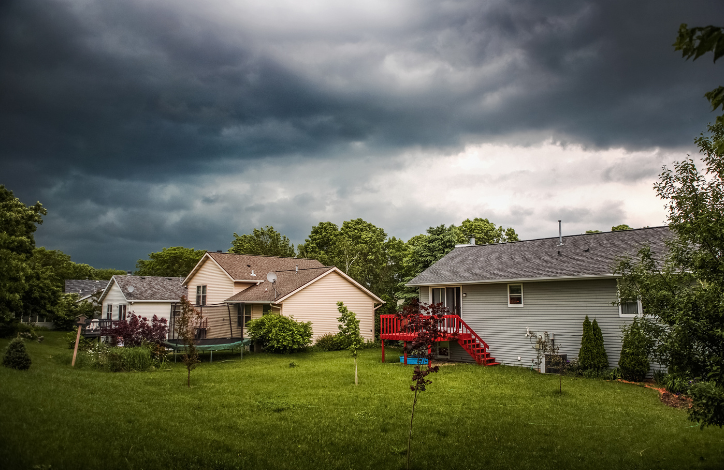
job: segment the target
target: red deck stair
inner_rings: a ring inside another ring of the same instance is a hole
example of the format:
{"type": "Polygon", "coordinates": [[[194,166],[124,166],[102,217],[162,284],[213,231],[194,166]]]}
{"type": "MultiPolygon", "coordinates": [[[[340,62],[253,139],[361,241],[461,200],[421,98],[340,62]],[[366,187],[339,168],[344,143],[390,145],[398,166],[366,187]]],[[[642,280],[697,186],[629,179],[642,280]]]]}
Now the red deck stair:
{"type": "MultiPolygon", "coordinates": [[[[439,328],[442,334],[436,341],[456,341],[479,365],[492,366],[500,364],[491,355],[487,343],[457,315],[445,315],[441,321],[439,328]]],[[[380,338],[382,342],[382,358],[384,362],[384,340],[413,341],[418,332],[409,331],[409,327],[402,328],[401,319],[394,315],[380,315],[380,338]]]]}

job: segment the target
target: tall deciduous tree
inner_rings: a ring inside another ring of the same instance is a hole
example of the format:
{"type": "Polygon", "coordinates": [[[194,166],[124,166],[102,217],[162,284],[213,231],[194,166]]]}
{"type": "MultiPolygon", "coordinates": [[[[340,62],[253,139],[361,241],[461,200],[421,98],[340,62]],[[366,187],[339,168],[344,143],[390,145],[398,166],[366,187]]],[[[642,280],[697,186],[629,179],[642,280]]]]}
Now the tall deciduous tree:
{"type": "Polygon", "coordinates": [[[38,225],[42,223],[42,216],[48,213],[39,202],[32,206],[27,206],[14,196],[13,192],[7,189],[4,185],[0,185],[0,323],[8,323],[18,314],[23,311],[23,299],[28,289],[32,271],[28,263],[35,246],[34,233],[38,225]]]}
{"type": "Polygon", "coordinates": [[[50,275],[54,284],[62,290],[64,287],[64,281],[71,279],[81,279],[104,280],[110,279],[114,275],[122,275],[127,273],[123,270],[111,269],[97,269],[87,264],[77,263],[73,262],[70,255],[66,254],[59,250],[49,250],[44,247],[34,248],[32,258],[32,262],[34,266],[41,268],[48,268],[52,271],[50,275]]]}
{"type": "Polygon", "coordinates": [[[194,248],[176,247],[163,248],[160,252],[148,253],[148,260],[139,259],[136,263],[136,268],[135,275],[146,276],[185,277],[187,276],[206,252],[205,250],[195,250],[194,248]]]}
{"type": "Polygon", "coordinates": [[[475,244],[479,245],[506,242],[518,241],[518,236],[513,228],[505,228],[502,226],[497,226],[486,218],[465,219],[458,228],[457,233],[457,242],[461,244],[467,243],[471,237],[475,237],[475,244]]]}
{"type": "Polygon", "coordinates": [[[623,231],[632,230],[634,229],[626,224],[621,224],[619,225],[613,226],[611,227],[611,231],[615,232],[616,231],[623,231]]]}
{"type": "Polygon", "coordinates": [[[623,275],[619,282],[621,301],[629,301],[640,298],[645,315],[666,327],[650,330],[656,332],[655,359],[669,367],[669,372],[683,378],[697,380],[691,389],[693,406],[690,410],[690,418],[702,425],[724,425],[724,153],[717,149],[724,149],[724,124],[709,126],[710,135],[695,140],[703,156],[704,174],[700,173],[691,158],[674,164],[674,170],[665,168],[655,186],[658,196],[667,201],[669,227],[675,236],[667,242],[668,254],[662,258],[656,258],[647,246],[638,252],[637,260],[624,259],[616,270],[623,275]]]}
{"type": "Polygon", "coordinates": [[[284,257],[291,257],[295,256],[294,245],[290,242],[289,238],[276,231],[272,226],[265,226],[264,228],[254,229],[251,234],[247,234],[239,235],[234,232],[234,238],[230,252],[239,254],[260,255],[284,257]]]}

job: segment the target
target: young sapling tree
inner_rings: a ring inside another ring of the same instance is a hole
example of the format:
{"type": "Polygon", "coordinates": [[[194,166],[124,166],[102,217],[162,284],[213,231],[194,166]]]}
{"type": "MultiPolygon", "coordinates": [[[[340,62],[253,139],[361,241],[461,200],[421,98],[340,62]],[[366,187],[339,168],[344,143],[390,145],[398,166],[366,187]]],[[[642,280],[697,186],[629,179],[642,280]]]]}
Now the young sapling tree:
{"type": "Polygon", "coordinates": [[[190,387],[190,378],[191,372],[200,361],[198,357],[198,352],[195,345],[195,328],[200,322],[202,317],[200,312],[194,308],[185,296],[181,296],[181,311],[175,322],[175,327],[178,337],[181,338],[185,346],[184,351],[183,361],[187,369],[187,386],[190,387]]]}
{"type": "Polygon", "coordinates": [[[409,387],[414,394],[408,438],[407,461],[407,470],[410,466],[412,431],[415,410],[419,393],[426,391],[427,386],[433,382],[427,378],[428,374],[439,372],[439,366],[432,366],[433,355],[432,351],[434,344],[441,336],[440,326],[444,320],[444,315],[448,313],[447,309],[442,304],[426,305],[414,301],[409,305],[405,306],[402,311],[397,313],[400,319],[401,333],[413,333],[415,338],[405,347],[415,357],[428,359],[426,367],[418,363],[413,370],[412,379],[413,384],[409,387]]]}
{"type": "Polygon", "coordinates": [[[340,332],[339,335],[345,339],[346,347],[351,353],[354,358],[355,368],[355,385],[358,385],[358,373],[357,358],[358,350],[364,346],[364,340],[361,335],[359,326],[360,322],[356,317],[355,313],[351,311],[345,306],[342,301],[337,302],[338,310],[341,315],[338,319],[339,323],[338,328],[340,332]]]}

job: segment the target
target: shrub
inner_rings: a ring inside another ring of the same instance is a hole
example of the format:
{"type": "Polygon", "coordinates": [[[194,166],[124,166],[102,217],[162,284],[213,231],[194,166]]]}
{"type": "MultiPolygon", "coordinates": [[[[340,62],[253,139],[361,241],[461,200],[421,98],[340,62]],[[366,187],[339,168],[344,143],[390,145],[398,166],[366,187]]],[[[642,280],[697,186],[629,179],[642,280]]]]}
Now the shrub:
{"type": "Polygon", "coordinates": [[[150,323],[146,317],[141,317],[131,313],[129,319],[117,322],[112,328],[104,329],[101,334],[104,336],[111,336],[123,339],[123,345],[133,347],[140,346],[146,343],[154,343],[161,344],[166,338],[168,330],[166,318],[159,318],[154,314],[150,323]]]}
{"type": "Polygon", "coordinates": [[[312,322],[300,322],[294,321],[292,317],[270,314],[272,315],[266,315],[259,319],[249,322],[248,327],[248,333],[252,340],[261,344],[264,349],[276,353],[287,353],[305,348],[311,344],[312,332],[312,322]]]}
{"type": "Polygon", "coordinates": [[[651,340],[645,335],[641,322],[635,318],[631,325],[622,327],[623,335],[623,341],[620,359],[619,360],[619,368],[624,379],[634,381],[642,381],[646,376],[650,367],[648,356],[648,352],[651,346],[651,340]]]}
{"type": "Polygon", "coordinates": [[[339,335],[335,335],[328,333],[319,338],[315,344],[316,347],[324,351],[336,351],[344,349],[344,345],[342,339],[339,335]]]}
{"type": "Polygon", "coordinates": [[[594,365],[593,369],[601,371],[608,369],[609,364],[602,334],[602,332],[595,318],[592,323],[592,327],[594,340],[594,346],[593,350],[594,352],[593,359],[594,365]]]}
{"type": "Polygon", "coordinates": [[[664,373],[661,371],[654,371],[654,380],[656,384],[662,387],[671,393],[689,395],[692,385],[697,382],[686,377],[670,373],[664,373]]]}
{"type": "Polygon", "coordinates": [[[581,340],[581,347],[579,351],[578,362],[578,369],[582,375],[591,376],[599,376],[602,371],[608,368],[608,361],[601,330],[596,320],[591,323],[587,315],[583,323],[583,332],[581,340]]]}
{"type": "Polygon", "coordinates": [[[144,371],[148,370],[158,362],[153,360],[151,348],[149,346],[133,347],[112,347],[105,343],[96,343],[92,348],[82,353],[79,357],[78,367],[85,367],[87,366],[102,370],[113,372],[121,372],[144,371]]]}
{"type": "Polygon", "coordinates": [[[24,342],[21,338],[15,338],[7,346],[3,359],[3,365],[6,367],[13,368],[19,370],[26,370],[30,368],[31,363],[31,359],[26,350],[24,342]]]}

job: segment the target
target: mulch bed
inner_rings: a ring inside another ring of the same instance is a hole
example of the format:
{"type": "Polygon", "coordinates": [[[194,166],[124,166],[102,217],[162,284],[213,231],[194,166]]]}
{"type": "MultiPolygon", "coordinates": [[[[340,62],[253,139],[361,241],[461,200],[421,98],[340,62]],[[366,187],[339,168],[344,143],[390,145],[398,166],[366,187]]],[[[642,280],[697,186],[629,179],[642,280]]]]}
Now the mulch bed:
{"type": "Polygon", "coordinates": [[[632,384],[652,389],[659,392],[659,398],[662,403],[668,406],[680,409],[686,409],[691,408],[692,402],[691,398],[681,395],[671,393],[662,388],[657,387],[652,384],[648,383],[631,382],[622,379],[618,379],[617,382],[632,384]]]}

